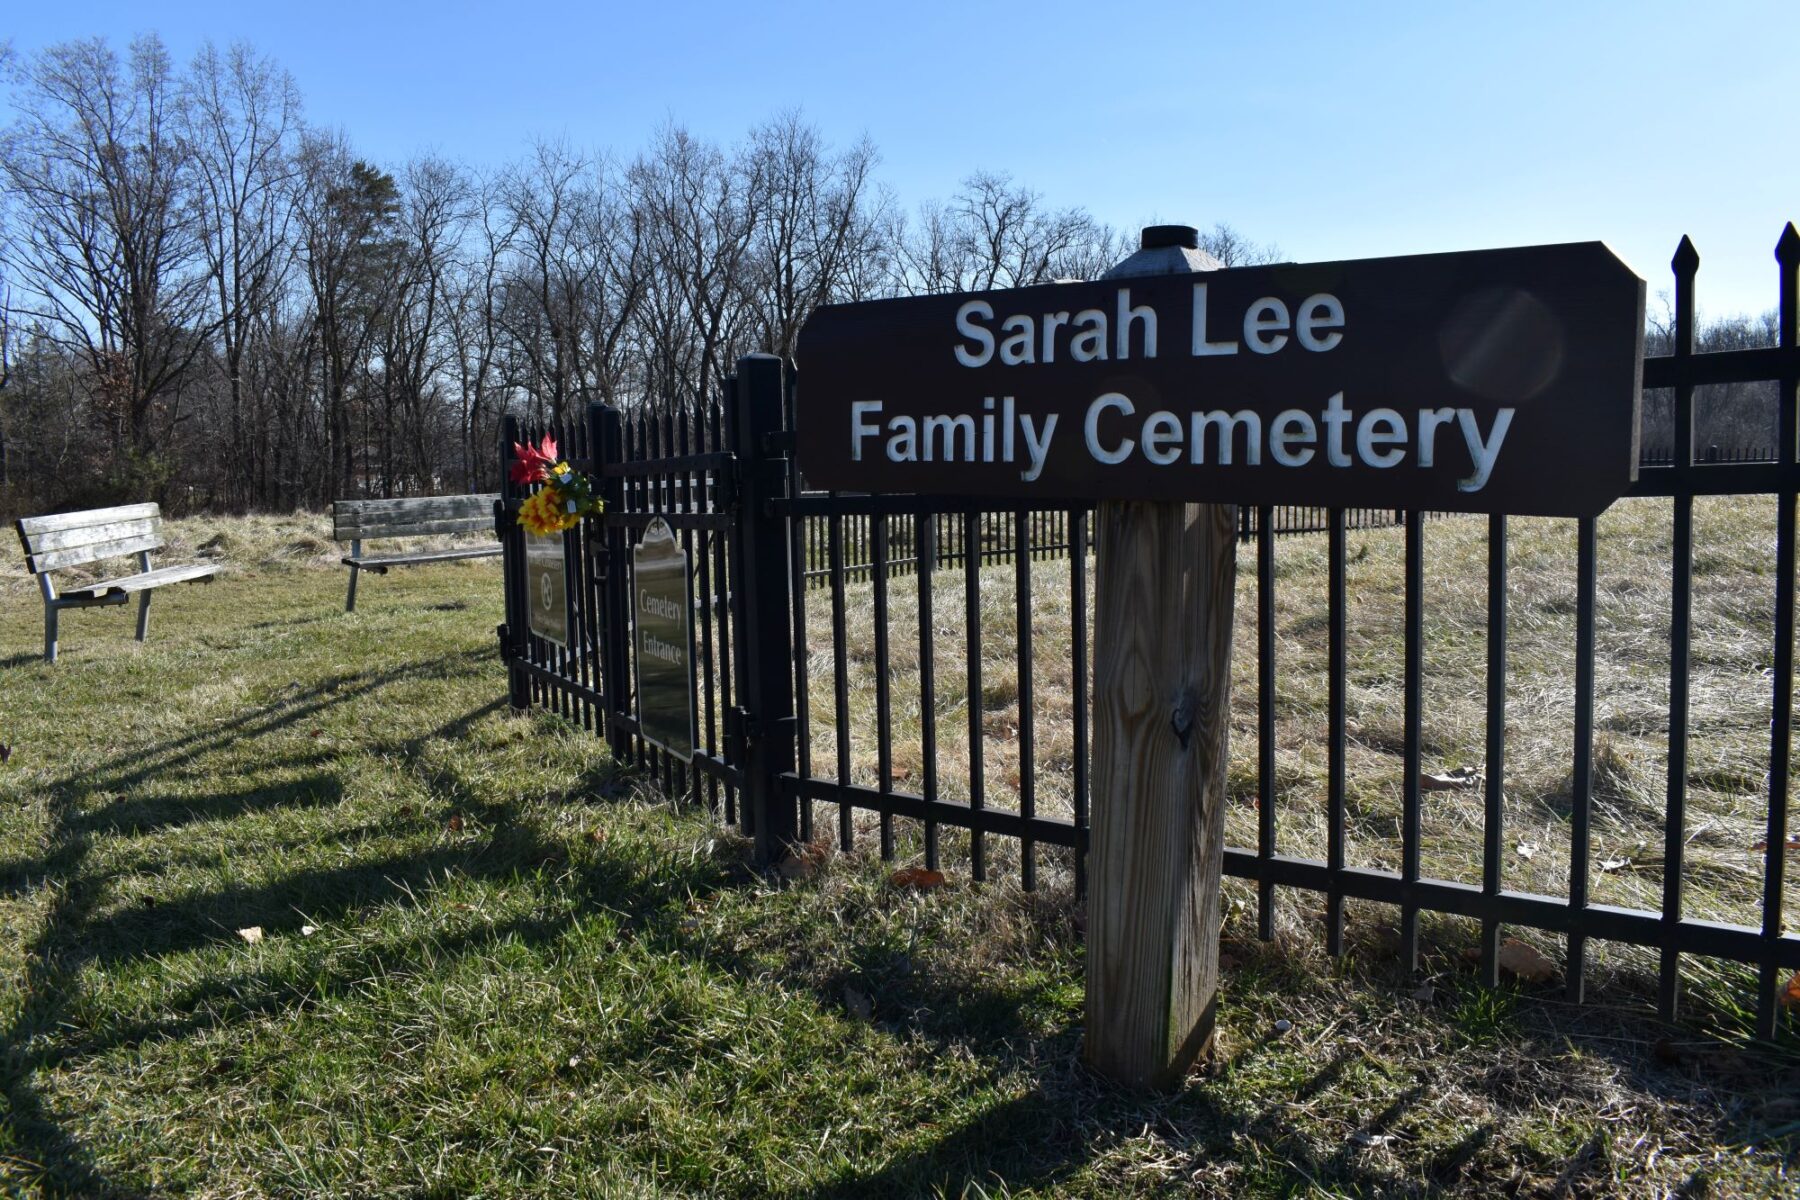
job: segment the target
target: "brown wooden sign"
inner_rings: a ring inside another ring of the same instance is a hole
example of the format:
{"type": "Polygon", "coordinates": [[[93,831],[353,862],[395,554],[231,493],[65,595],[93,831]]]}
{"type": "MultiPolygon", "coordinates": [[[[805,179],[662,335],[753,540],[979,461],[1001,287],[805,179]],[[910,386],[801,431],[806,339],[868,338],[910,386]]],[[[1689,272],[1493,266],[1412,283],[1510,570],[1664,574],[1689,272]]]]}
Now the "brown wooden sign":
{"type": "Polygon", "coordinates": [[[1595,515],[1624,493],[1636,477],[1645,284],[1601,243],[1574,244],[1313,264],[1292,264],[821,307],[802,328],[797,351],[797,454],[809,486],[831,490],[1060,499],[1139,499],[1358,506],[1563,516],[1595,515]]]}

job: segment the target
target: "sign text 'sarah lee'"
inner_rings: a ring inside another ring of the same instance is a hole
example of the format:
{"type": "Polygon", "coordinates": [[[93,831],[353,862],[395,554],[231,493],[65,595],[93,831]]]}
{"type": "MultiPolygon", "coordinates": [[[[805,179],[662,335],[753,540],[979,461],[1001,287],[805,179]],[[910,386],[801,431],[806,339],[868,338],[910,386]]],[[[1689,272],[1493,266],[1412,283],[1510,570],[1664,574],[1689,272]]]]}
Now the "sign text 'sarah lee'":
{"type": "Polygon", "coordinates": [[[1595,515],[1626,491],[1636,474],[1645,284],[1599,242],[1567,245],[1217,271],[823,307],[805,325],[798,345],[797,440],[800,468],[813,488],[1068,499],[1145,499],[1386,507],[1567,516],[1595,515]]]}

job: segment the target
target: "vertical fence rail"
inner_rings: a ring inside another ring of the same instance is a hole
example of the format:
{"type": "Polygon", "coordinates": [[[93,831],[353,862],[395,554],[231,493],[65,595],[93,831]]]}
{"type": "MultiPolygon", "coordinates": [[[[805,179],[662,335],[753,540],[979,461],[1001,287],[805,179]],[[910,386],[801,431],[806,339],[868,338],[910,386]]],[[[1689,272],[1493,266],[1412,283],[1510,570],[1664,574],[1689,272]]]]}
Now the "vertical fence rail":
{"type": "MultiPolygon", "coordinates": [[[[1502,515],[1489,516],[1486,733],[1486,753],[1484,767],[1484,824],[1482,844],[1482,894],[1494,903],[1503,889],[1503,864],[1507,647],[1508,621],[1508,520],[1502,515]]],[[[1485,982],[1495,987],[1499,980],[1500,923],[1496,910],[1483,916],[1481,934],[1481,970],[1485,982]]]]}
{"type": "Polygon", "coordinates": [[[1401,928],[1402,961],[1410,972],[1419,969],[1419,910],[1415,888],[1420,879],[1423,650],[1423,551],[1424,531],[1422,514],[1415,511],[1405,515],[1403,649],[1403,728],[1401,866],[1403,897],[1401,928]]]}
{"type": "MultiPolygon", "coordinates": [[[[1758,965],[1757,1036],[1773,1038],[1778,1016],[1776,997],[1780,983],[1778,955],[1783,934],[1783,891],[1788,842],[1795,622],[1796,492],[1791,483],[1777,494],[1778,513],[1770,765],[1763,887],[1762,954],[1758,965]]],[[[1800,351],[1800,233],[1790,222],[1779,241],[1776,254],[1779,270],[1778,344],[1791,355],[1800,351]]],[[[1788,369],[1778,384],[1779,463],[1789,465],[1800,461],[1800,372],[1790,356],[1788,369]]]]}
{"type": "MultiPolygon", "coordinates": [[[[1677,1014],[1679,985],[1679,953],[1671,933],[1681,918],[1685,849],[1691,632],[1693,497],[1689,493],[1673,497],[1673,563],[1670,632],[1670,690],[1663,876],[1662,921],[1671,935],[1661,947],[1657,1008],[1663,1020],[1673,1020],[1677,1014]]],[[[1690,360],[1694,351],[1694,283],[1700,259],[1691,241],[1684,237],[1671,264],[1676,274],[1674,356],[1679,360],[1690,360]]],[[[1675,389],[1675,466],[1684,471],[1693,465],[1693,384],[1683,379],[1675,389]]]]}

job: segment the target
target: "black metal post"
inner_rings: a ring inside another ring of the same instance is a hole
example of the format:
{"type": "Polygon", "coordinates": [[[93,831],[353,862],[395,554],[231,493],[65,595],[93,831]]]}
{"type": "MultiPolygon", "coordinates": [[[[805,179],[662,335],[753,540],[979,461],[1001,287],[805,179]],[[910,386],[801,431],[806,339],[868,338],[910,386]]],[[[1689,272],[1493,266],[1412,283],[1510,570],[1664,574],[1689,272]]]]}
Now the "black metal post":
{"type": "MultiPolygon", "coordinates": [[[[628,551],[626,530],[620,526],[604,527],[601,582],[600,645],[605,737],[616,762],[628,762],[631,751],[631,737],[617,718],[629,715],[632,688],[627,648],[630,632],[628,616],[629,608],[628,551]]],[[[589,435],[605,513],[619,513],[626,507],[624,477],[608,470],[624,461],[624,443],[621,416],[617,410],[598,402],[588,407],[589,435]]]]}
{"type": "Polygon", "coordinates": [[[739,469],[738,509],[731,543],[738,636],[735,645],[747,757],[744,767],[746,803],[753,817],[756,860],[762,864],[778,861],[798,843],[797,801],[783,797],[777,777],[795,770],[796,756],[789,549],[785,519],[775,509],[784,493],[788,466],[785,453],[775,449],[773,436],[782,429],[784,403],[781,359],[759,353],[740,358],[731,396],[735,453],[739,469]]]}
{"type": "Polygon", "coordinates": [[[499,427],[499,447],[500,463],[499,498],[495,506],[496,535],[502,546],[502,582],[505,623],[498,628],[502,660],[507,669],[509,704],[515,711],[525,711],[530,705],[530,679],[518,664],[525,660],[528,649],[528,623],[525,599],[525,566],[522,533],[513,515],[514,490],[510,477],[512,447],[519,439],[518,421],[508,414],[502,418],[499,427]]]}

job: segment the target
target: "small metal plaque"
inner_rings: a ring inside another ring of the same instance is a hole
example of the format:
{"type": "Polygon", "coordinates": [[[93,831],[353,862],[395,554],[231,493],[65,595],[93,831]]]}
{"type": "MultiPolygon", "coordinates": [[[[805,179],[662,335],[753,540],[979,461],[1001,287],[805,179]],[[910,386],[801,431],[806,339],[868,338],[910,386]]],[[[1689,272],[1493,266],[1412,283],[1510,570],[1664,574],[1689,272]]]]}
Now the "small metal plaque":
{"type": "Polygon", "coordinates": [[[667,523],[658,517],[648,525],[642,540],[633,550],[633,602],[639,728],[645,739],[685,762],[691,761],[697,739],[692,660],[689,559],[667,523]]]}
{"type": "Polygon", "coordinates": [[[565,649],[569,647],[569,615],[567,573],[563,534],[539,536],[528,534],[524,538],[526,551],[525,560],[528,600],[528,626],[531,632],[565,649]]]}

